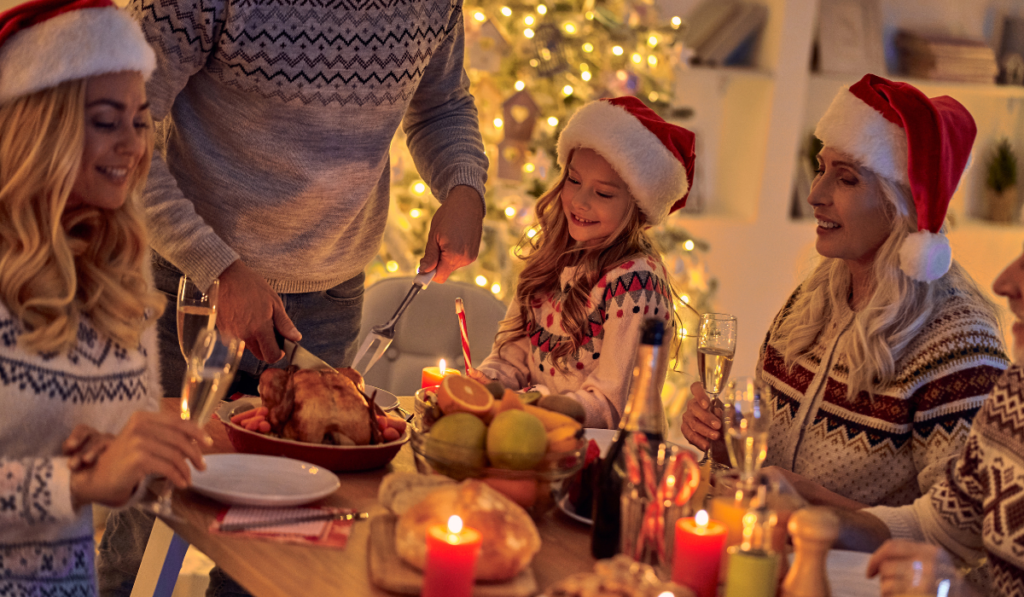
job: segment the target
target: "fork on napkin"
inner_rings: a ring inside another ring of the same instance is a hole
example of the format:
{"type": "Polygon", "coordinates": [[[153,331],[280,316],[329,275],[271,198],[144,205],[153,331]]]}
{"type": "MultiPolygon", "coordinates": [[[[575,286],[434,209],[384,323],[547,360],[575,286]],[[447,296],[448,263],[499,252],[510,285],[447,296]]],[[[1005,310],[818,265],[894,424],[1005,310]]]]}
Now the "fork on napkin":
{"type": "Polygon", "coordinates": [[[210,527],[211,532],[229,534],[240,536],[253,536],[290,542],[311,543],[334,547],[343,547],[351,528],[352,521],[368,518],[369,514],[344,508],[326,507],[270,507],[232,506],[220,513],[210,527]]]}

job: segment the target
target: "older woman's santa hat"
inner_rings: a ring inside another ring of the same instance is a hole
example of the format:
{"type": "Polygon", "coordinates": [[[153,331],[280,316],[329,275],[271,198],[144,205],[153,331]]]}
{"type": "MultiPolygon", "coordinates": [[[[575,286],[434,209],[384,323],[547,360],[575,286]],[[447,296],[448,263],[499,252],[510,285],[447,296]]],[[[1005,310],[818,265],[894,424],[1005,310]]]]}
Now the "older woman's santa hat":
{"type": "Polygon", "coordinates": [[[604,158],[628,186],[629,190],[650,225],[660,224],[670,213],[684,206],[692,183],[695,163],[694,134],[686,129],[666,122],[637,98],[629,96],[590,102],[579,109],[570,119],[559,137],[557,145],[558,163],[564,169],[572,150],[581,147],[592,149],[604,158]]]}
{"type": "Polygon", "coordinates": [[[99,75],[127,71],[136,71],[148,79],[156,66],[155,53],[146,41],[138,24],[108,0],[35,0],[17,6],[0,14],[0,104],[73,80],[99,75]]]}
{"type": "Polygon", "coordinates": [[[961,104],[947,96],[928,98],[912,85],[892,81],[869,74],[853,85],[840,91],[816,127],[815,134],[826,146],[848,155],[872,172],[910,189],[917,217],[917,231],[907,236],[899,251],[901,271],[915,280],[929,282],[941,278],[949,269],[952,259],[948,239],[940,231],[951,198],[969,161],[976,130],[973,118],[961,104]]]}

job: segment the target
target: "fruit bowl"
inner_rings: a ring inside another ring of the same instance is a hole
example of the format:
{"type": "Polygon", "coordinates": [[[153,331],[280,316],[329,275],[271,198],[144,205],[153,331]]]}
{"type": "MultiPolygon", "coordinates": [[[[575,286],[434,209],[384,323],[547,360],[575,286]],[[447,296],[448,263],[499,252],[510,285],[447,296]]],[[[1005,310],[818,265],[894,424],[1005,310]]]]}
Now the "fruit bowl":
{"type": "Polygon", "coordinates": [[[411,434],[410,444],[413,450],[417,469],[422,474],[442,474],[455,479],[478,478],[508,496],[536,516],[542,515],[553,507],[563,481],[578,472],[583,466],[586,444],[584,439],[577,440],[576,448],[569,451],[548,453],[532,470],[516,470],[496,468],[481,463],[481,455],[478,451],[432,438],[415,424],[410,426],[411,434]]]}
{"type": "Polygon", "coordinates": [[[397,440],[381,444],[360,446],[344,446],[310,443],[276,437],[248,430],[237,424],[231,422],[231,417],[244,411],[260,406],[262,402],[259,397],[247,396],[234,401],[222,403],[215,414],[225,427],[231,444],[237,452],[282,456],[311,463],[336,472],[347,472],[368,470],[382,467],[391,461],[405,443],[409,441],[411,434],[410,428],[397,440]]]}

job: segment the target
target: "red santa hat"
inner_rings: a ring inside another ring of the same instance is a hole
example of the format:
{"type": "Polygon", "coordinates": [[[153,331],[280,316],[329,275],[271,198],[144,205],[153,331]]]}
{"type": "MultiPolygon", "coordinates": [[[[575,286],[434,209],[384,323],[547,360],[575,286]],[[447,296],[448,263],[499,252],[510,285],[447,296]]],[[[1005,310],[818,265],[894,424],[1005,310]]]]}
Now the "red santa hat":
{"type": "Polygon", "coordinates": [[[571,151],[580,147],[592,149],[604,158],[629,187],[630,192],[650,225],[660,224],[672,212],[684,206],[693,178],[695,157],[694,148],[695,134],[684,128],[668,123],[634,96],[593,101],[578,109],[565,126],[557,142],[558,164],[564,169],[571,151]]]}
{"type": "Polygon", "coordinates": [[[138,24],[108,0],[35,0],[17,6],[0,14],[0,103],[53,87],[64,82],[104,74],[127,71],[138,71],[147,79],[156,66],[155,53],[146,41],[138,24]]]}
{"type": "Polygon", "coordinates": [[[855,84],[840,91],[816,127],[815,134],[826,146],[848,155],[866,168],[891,181],[910,188],[917,217],[917,232],[908,235],[900,249],[900,267],[905,274],[916,280],[928,282],[941,278],[948,270],[952,261],[949,241],[940,231],[949,203],[970,160],[971,149],[976,135],[976,126],[969,112],[958,101],[946,96],[929,98],[913,86],[868,74],[855,84]]]}

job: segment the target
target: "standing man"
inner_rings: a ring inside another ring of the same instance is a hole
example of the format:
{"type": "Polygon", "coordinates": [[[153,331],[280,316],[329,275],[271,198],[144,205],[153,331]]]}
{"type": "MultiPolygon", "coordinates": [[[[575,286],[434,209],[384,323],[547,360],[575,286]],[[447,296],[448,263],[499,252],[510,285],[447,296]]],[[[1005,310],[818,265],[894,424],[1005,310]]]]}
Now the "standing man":
{"type": "MultiPolygon", "coordinates": [[[[156,260],[157,286],[173,297],[182,271],[203,288],[220,279],[217,327],[246,341],[249,351],[240,368],[254,377],[283,355],[274,338],[274,329],[336,366],[348,365],[354,356],[362,305],[363,269],[377,253],[387,219],[389,200],[389,144],[401,123],[418,170],[442,204],[432,221],[421,272],[437,268],[436,283],[476,258],[481,235],[487,163],[479,131],[477,113],[463,68],[464,36],[461,0],[312,3],[227,0],[133,0],[129,6],[157,53],[157,70],[148,86],[152,115],[159,131],[145,203],[156,260]]],[[[173,307],[168,309],[160,327],[165,391],[174,392],[180,385],[185,366],[178,347],[173,307]]]]}
{"type": "MultiPolygon", "coordinates": [[[[437,271],[434,282],[443,282],[456,269],[476,259],[481,236],[487,163],[478,126],[477,113],[463,68],[464,32],[461,0],[356,0],[345,2],[303,2],[292,0],[132,0],[129,7],[157,54],[157,69],[146,88],[158,138],[144,201],[155,257],[154,278],[171,301],[158,328],[165,391],[173,393],[180,387],[185,367],[177,342],[174,299],[182,272],[203,289],[220,280],[217,327],[247,342],[240,375],[248,374],[251,389],[262,370],[284,356],[273,336],[275,329],[335,366],[349,365],[353,358],[361,317],[364,268],[378,252],[389,209],[389,146],[399,125],[403,126],[416,167],[442,204],[433,217],[420,271],[437,271]]],[[[99,571],[101,595],[129,594],[153,520],[137,510],[125,510],[110,518],[100,550],[99,571]]],[[[217,567],[211,574],[210,594],[242,593],[217,567]]]]}

